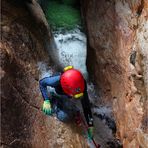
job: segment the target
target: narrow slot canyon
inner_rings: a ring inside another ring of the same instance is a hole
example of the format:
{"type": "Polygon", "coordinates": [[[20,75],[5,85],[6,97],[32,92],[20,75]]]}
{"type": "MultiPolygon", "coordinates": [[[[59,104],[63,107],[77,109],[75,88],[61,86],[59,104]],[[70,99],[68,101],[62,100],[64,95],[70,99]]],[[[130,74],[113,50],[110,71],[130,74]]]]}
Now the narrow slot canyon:
{"type": "Polygon", "coordinates": [[[81,71],[87,81],[87,90],[89,97],[94,120],[94,138],[101,148],[147,148],[148,144],[148,107],[148,48],[148,5],[147,0],[124,0],[126,1],[118,0],[92,0],[49,0],[51,1],[43,0],[10,0],[2,1],[1,22],[1,41],[0,45],[1,49],[1,108],[1,148],[42,148],[95,148],[93,141],[89,140],[85,131],[82,127],[78,127],[74,122],[68,123],[64,123],[58,120],[55,115],[49,116],[45,115],[41,109],[43,101],[39,86],[39,80],[59,72],[66,66],[71,65],[81,71]]]}

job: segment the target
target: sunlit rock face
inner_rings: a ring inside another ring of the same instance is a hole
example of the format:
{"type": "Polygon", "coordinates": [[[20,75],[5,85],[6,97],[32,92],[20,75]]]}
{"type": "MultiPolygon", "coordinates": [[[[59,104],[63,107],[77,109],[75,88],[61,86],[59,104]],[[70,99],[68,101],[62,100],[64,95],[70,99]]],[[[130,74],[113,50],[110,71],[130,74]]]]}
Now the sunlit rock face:
{"type": "Polygon", "coordinates": [[[117,135],[121,140],[124,148],[139,147],[146,147],[147,142],[147,124],[148,120],[146,114],[147,110],[148,80],[148,23],[148,7],[147,0],[136,0],[132,1],[128,0],[124,1],[120,0],[116,1],[104,0],[93,0],[95,1],[87,0],[81,0],[83,15],[86,27],[86,31],[88,38],[88,52],[87,63],[88,69],[90,76],[96,84],[98,88],[99,93],[102,104],[107,104],[111,105],[113,110],[116,121],[117,129],[117,135]]]}
{"type": "Polygon", "coordinates": [[[2,39],[0,44],[1,52],[0,58],[1,60],[1,67],[0,71],[1,79],[1,135],[1,147],[5,148],[10,147],[19,148],[38,148],[61,147],[68,148],[73,147],[79,148],[83,147],[87,147],[85,140],[79,134],[75,125],[67,125],[60,122],[53,117],[45,116],[41,110],[41,106],[43,102],[38,83],[40,74],[38,68],[39,62],[47,63],[48,66],[50,64],[46,61],[49,61],[48,55],[45,44],[49,41],[51,37],[48,33],[48,27],[45,20],[43,13],[38,4],[34,2],[25,4],[28,7],[24,7],[24,3],[14,3],[14,1],[2,1],[2,39]]]}

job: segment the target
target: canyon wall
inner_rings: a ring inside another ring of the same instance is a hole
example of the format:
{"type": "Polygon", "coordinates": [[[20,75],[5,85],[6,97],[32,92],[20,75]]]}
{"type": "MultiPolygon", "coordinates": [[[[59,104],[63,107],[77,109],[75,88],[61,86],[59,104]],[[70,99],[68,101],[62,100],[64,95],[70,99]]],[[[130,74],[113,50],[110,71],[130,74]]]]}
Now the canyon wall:
{"type": "Polygon", "coordinates": [[[81,0],[83,18],[86,32],[88,39],[87,65],[90,77],[93,80],[97,87],[97,91],[99,92],[100,98],[98,98],[98,106],[100,102],[105,105],[106,104],[112,106],[113,111],[117,127],[117,132],[116,134],[123,144],[123,147],[128,148],[134,147],[135,148],[141,147],[146,148],[148,143],[147,126],[148,122],[147,115],[148,108],[147,110],[148,103],[147,99],[148,95],[148,4],[147,0],[132,0],[134,1],[126,0],[98,0],[81,0]]]}
{"type": "Polygon", "coordinates": [[[38,83],[41,72],[38,68],[38,65],[40,62],[45,63],[49,66],[51,64],[47,50],[50,46],[50,42],[52,38],[49,28],[43,13],[39,5],[36,1],[17,1],[11,0],[13,1],[2,1],[2,25],[1,23],[2,31],[2,39],[0,45],[1,52],[0,56],[1,60],[1,66],[0,70],[1,80],[1,147],[6,148],[10,147],[19,148],[39,148],[43,147],[44,148],[55,147],[76,148],[87,147],[86,141],[84,139],[79,133],[75,125],[67,125],[58,121],[56,118],[47,116],[41,111],[41,107],[43,100],[40,92],[38,83]]]}
{"type": "MultiPolygon", "coordinates": [[[[98,98],[98,104],[112,106],[117,128],[116,136],[121,140],[124,148],[146,148],[147,144],[148,121],[147,117],[148,77],[148,17],[148,5],[147,0],[112,0],[81,0],[82,9],[86,32],[88,39],[87,65],[90,77],[96,85],[100,98],[98,98]]],[[[44,147],[52,147],[79,148],[88,146],[75,125],[71,124],[69,125],[59,122],[56,118],[47,116],[42,113],[41,108],[43,101],[39,89],[38,84],[40,73],[38,66],[39,62],[46,63],[49,67],[52,62],[47,51],[50,47],[50,43],[52,40],[52,36],[46,20],[42,11],[38,3],[34,0],[26,0],[22,1],[16,0],[8,1],[6,0],[2,2],[2,22],[1,26],[2,32],[2,39],[0,44],[1,54],[1,70],[0,68],[1,79],[1,146],[5,148],[10,147],[22,147],[26,148],[33,147],[37,148],[44,147]]]]}

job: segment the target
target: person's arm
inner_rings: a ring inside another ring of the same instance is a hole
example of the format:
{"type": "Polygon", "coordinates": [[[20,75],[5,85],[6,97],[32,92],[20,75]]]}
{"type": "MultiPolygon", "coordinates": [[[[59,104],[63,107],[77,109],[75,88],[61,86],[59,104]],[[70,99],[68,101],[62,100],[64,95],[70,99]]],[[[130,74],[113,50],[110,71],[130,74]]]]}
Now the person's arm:
{"type": "Polygon", "coordinates": [[[87,87],[86,80],[85,82],[85,86],[84,95],[81,101],[83,109],[84,115],[88,126],[87,133],[88,131],[88,136],[91,140],[93,137],[93,129],[94,131],[93,123],[93,119],[91,110],[89,98],[88,99],[87,87]]]}
{"type": "Polygon", "coordinates": [[[55,75],[57,76],[46,77],[40,80],[39,82],[40,90],[42,94],[44,100],[49,100],[49,97],[47,91],[47,86],[53,87],[57,87],[55,86],[59,85],[60,81],[60,75],[55,75]]]}
{"type": "Polygon", "coordinates": [[[60,75],[55,75],[57,76],[47,77],[46,77],[39,81],[40,89],[44,100],[43,104],[42,109],[45,114],[50,115],[52,114],[52,111],[50,99],[47,92],[47,86],[55,87],[59,85],[60,81],[60,75]]]}
{"type": "Polygon", "coordinates": [[[91,110],[90,103],[88,96],[87,89],[87,85],[85,81],[85,86],[84,95],[82,99],[81,100],[82,105],[85,118],[87,123],[89,127],[92,126],[93,126],[93,119],[91,110]]]}

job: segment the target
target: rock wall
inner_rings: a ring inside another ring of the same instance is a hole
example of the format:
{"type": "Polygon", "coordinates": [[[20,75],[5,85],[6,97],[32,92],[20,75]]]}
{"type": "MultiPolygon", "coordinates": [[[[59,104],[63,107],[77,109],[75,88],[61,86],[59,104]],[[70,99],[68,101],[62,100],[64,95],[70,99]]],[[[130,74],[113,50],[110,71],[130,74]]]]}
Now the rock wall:
{"type": "Polygon", "coordinates": [[[2,1],[2,39],[0,45],[1,52],[0,56],[1,60],[1,66],[0,70],[1,80],[1,147],[5,148],[9,147],[20,148],[37,148],[62,147],[67,148],[71,147],[74,148],[87,147],[85,140],[80,136],[78,131],[75,125],[67,125],[60,122],[55,118],[44,115],[41,110],[41,106],[43,102],[38,83],[40,73],[38,69],[38,62],[41,62],[49,64],[50,59],[48,58],[47,47],[49,47],[51,39],[49,28],[43,13],[40,7],[36,1],[24,1],[2,1]]]}
{"type": "Polygon", "coordinates": [[[92,0],[81,0],[83,18],[85,23],[85,27],[88,38],[88,49],[87,64],[89,73],[91,78],[97,86],[98,91],[100,96],[98,99],[98,103],[106,104],[112,106],[112,107],[116,121],[117,129],[117,135],[121,140],[123,144],[123,147],[128,148],[134,147],[135,148],[141,147],[146,148],[148,141],[148,135],[146,134],[148,131],[147,126],[148,122],[147,115],[147,109],[148,101],[147,103],[148,91],[148,48],[148,5],[147,0],[132,0],[134,1],[127,0],[121,1],[123,0],[92,0]]]}

